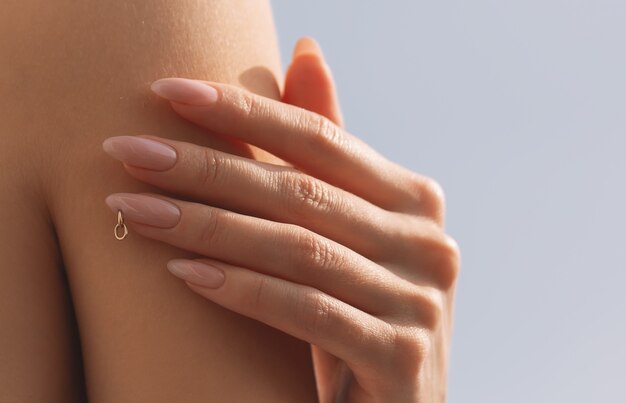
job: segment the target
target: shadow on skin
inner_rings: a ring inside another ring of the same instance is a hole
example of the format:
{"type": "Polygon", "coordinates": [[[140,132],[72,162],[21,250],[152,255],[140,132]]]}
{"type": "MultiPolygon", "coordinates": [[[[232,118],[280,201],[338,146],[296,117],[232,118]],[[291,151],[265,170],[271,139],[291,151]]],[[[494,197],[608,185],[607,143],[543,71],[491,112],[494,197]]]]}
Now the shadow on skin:
{"type": "MultiPolygon", "coordinates": [[[[274,74],[267,67],[261,66],[255,66],[246,70],[239,75],[239,83],[247,90],[256,94],[274,97],[279,100],[282,98],[281,94],[281,90],[274,74]]],[[[257,160],[260,153],[263,161],[279,165],[291,166],[291,164],[283,160],[264,150],[254,146],[248,145],[256,150],[255,154],[257,160]]],[[[230,141],[241,146],[243,143],[233,139],[227,139],[230,141]]]]}
{"type": "Polygon", "coordinates": [[[264,96],[271,96],[277,99],[281,99],[280,87],[279,86],[275,76],[267,67],[260,66],[256,66],[246,70],[239,75],[239,82],[243,87],[252,92],[258,94],[268,94],[264,96]]]}

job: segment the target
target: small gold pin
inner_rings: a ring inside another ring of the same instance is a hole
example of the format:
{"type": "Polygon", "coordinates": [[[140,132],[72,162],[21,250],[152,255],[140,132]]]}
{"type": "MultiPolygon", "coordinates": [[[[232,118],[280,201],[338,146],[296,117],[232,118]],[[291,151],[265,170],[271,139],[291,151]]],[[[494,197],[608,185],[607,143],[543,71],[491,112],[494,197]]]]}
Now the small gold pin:
{"type": "Polygon", "coordinates": [[[122,240],[127,236],[128,232],[127,226],[124,222],[122,215],[122,211],[118,209],[117,218],[117,223],[114,228],[114,233],[117,240],[122,240]],[[118,235],[118,230],[120,227],[123,231],[123,232],[122,236],[118,235]]]}

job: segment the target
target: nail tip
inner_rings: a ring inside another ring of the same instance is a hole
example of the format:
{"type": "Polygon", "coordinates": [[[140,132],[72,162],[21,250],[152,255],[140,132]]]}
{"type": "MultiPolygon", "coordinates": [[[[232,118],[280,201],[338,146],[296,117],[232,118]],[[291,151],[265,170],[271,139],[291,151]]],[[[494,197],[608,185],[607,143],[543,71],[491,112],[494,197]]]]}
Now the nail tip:
{"type": "Polygon", "coordinates": [[[218,97],[217,89],[212,85],[200,80],[180,77],[169,77],[157,80],[152,83],[150,87],[159,96],[173,102],[198,106],[203,106],[214,103],[218,97]]]}
{"type": "Polygon", "coordinates": [[[108,138],[104,140],[101,145],[102,145],[102,149],[106,152],[110,152],[109,151],[111,148],[111,138],[108,138]]]}
{"type": "Polygon", "coordinates": [[[109,196],[105,197],[104,202],[111,211],[115,212],[116,210],[115,204],[114,204],[112,195],[107,195],[109,196]]]}
{"type": "Polygon", "coordinates": [[[185,270],[181,268],[180,263],[180,261],[175,260],[171,260],[167,262],[166,267],[169,272],[176,277],[181,279],[185,279],[187,274],[185,270]]]}
{"type": "Polygon", "coordinates": [[[151,91],[160,96],[162,96],[162,79],[160,80],[158,80],[151,83],[150,87],[151,91]]]}
{"type": "Polygon", "coordinates": [[[180,82],[187,81],[193,81],[193,80],[185,78],[179,77],[164,77],[154,81],[150,84],[150,88],[154,90],[155,89],[159,89],[163,86],[170,83],[180,82]]]}
{"type": "Polygon", "coordinates": [[[123,197],[124,193],[111,193],[104,198],[104,202],[114,211],[121,210],[119,206],[120,200],[121,202],[120,198],[123,197]]]}

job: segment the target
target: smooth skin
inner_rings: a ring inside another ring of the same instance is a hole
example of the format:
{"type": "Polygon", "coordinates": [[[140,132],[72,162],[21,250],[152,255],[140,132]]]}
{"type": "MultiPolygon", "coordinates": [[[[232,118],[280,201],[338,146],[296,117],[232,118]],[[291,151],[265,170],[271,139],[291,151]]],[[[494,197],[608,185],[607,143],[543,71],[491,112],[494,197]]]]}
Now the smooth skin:
{"type": "Polygon", "coordinates": [[[311,344],[318,393],[320,402],[444,402],[454,294],[460,263],[458,244],[443,230],[444,200],[440,185],[387,159],[356,137],[341,128],[342,120],[331,75],[315,42],[305,37],[298,43],[286,81],[282,103],[228,84],[171,77],[152,83],[153,91],[170,101],[172,108],[182,117],[207,130],[207,135],[220,135],[253,145],[278,157],[283,163],[262,162],[190,143],[148,135],[111,137],[102,147],[121,162],[132,177],[178,196],[182,199],[151,193],[114,193],[105,200],[114,213],[121,209],[131,232],[201,255],[197,259],[171,259],[166,267],[184,281],[192,291],[221,306],[264,323],[311,344]]]}
{"type": "Polygon", "coordinates": [[[217,136],[208,136],[205,130],[179,117],[164,100],[150,91],[150,83],[162,77],[189,77],[240,85],[263,96],[280,99],[284,81],[269,0],[106,0],[55,0],[11,0],[4,2],[0,18],[0,217],[3,228],[0,240],[0,402],[180,403],[299,402],[317,401],[309,344],[206,300],[164,269],[168,260],[199,255],[132,233],[121,243],[111,234],[116,218],[102,200],[112,192],[163,192],[158,188],[130,177],[119,163],[102,151],[101,142],[110,135],[145,133],[201,145],[230,153],[271,162],[263,150],[217,136]]]}

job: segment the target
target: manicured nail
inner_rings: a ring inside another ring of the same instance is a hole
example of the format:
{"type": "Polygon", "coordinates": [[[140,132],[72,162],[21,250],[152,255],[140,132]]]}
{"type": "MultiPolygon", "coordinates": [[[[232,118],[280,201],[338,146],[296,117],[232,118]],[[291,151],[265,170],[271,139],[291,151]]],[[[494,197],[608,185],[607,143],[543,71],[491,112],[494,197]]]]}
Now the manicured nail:
{"type": "Polygon", "coordinates": [[[133,136],[114,136],[106,139],[102,144],[103,150],[116,159],[130,165],[153,170],[165,170],[170,168],[175,164],[177,157],[176,151],[173,147],[161,142],[145,138],[133,136]]]}
{"type": "Polygon", "coordinates": [[[162,228],[169,228],[175,226],[178,222],[180,218],[180,211],[177,206],[170,202],[156,197],[141,194],[127,193],[115,193],[106,197],[105,202],[113,212],[122,211],[124,219],[162,228]]]}
{"type": "Polygon", "coordinates": [[[203,82],[197,80],[182,78],[164,78],[156,81],[151,84],[151,89],[158,95],[171,101],[198,106],[207,106],[215,103],[218,99],[218,93],[215,88],[203,82]]]}
{"type": "Polygon", "coordinates": [[[209,265],[198,261],[181,259],[175,259],[168,261],[167,268],[172,274],[186,281],[202,287],[215,289],[220,287],[224,282],[225,277],[223,271],[214,266],[209,265]]]}

